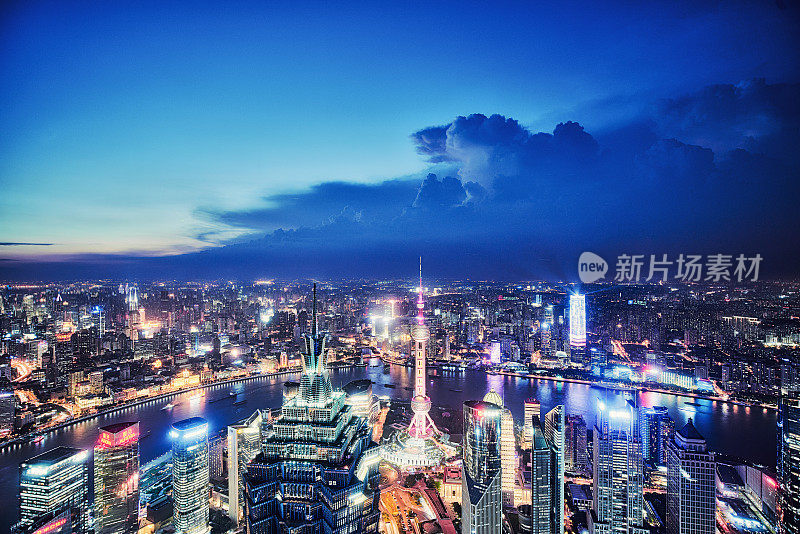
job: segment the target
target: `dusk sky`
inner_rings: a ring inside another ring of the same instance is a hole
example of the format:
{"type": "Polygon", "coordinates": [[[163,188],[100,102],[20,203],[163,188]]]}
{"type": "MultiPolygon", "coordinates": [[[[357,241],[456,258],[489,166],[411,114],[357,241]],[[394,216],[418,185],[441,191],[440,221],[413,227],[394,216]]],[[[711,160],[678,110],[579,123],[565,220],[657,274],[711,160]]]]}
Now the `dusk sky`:
{"type": "Polygon", "coordinates": [[[413,274],[417,255],[426,256],[432,271],[446,277],[569,277],[578,253],[762,253],[767,275],[797,274],[800,256],[800,14],[796,2],[632,2],[416,3],[191,2],[178,5],[30,1],[6,3],[0,12],[0,280],[85,276],[132,277],[388,276],[413,274]]]}

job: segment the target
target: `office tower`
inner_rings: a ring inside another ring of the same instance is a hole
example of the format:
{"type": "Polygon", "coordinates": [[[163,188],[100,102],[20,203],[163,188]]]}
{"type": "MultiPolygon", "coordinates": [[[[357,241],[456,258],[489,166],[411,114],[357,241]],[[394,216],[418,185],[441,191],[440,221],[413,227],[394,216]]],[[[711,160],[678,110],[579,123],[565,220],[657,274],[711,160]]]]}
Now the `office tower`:
{"type": "Polygon", "coordinates": [[[669,417],[667,407],[655,406],[651,408],[640,407],[639,412],[639,425],[641,436],[643,460],[655,466],[666,466],[667,456],[667,447],[673,438],[675,425],[673,420],[669,417]]]}
{"type": "Polygon", "coordinates": [[[552,482],[551,499],[552,514],[551,518],[555,534],[564,534],[564,504],[565,500],[564,491],[565,449],[565,413],[563,405],[557,405],[545,415],[544,436],[552,451],[552,459],[551,478],[552,482]]]}
{"type": "Polygon", "coordinates": [[[225,435],[217,435],[209,439],[209,473],[211,481],[225,481],[225,471],[224,452],[227,446],[228,438],[227,429],[225,435]]]}
{"type": "Polygon", "coordinates": [[[504,407],[503,399],[493,388],[484,396],[483,401],[500,406],[502,410],[501,419],[501,465],[502,471],[501,480],[501,487],[503,498],[503,503],[509,506],[513,506],[514,493],[516,474],[516,441],[515,437],[513,416],[510,410],[504,407]]]}
{"type": "Polygon", "coordinates": [[[177,534],[204,534],[210,531],[209,522],[209,478],[208,443],[208,421],[197,416],[173,423],[171,431],[173,463],[172,467],[173,479],[173,524],[177,534]]]}
{"type": "Polygon", "coordinates": [[[584,348],[586,345],[586,323],[585,300],[585,295],[579,294],[571,294],[569,298],[569,343],[572,348],[584,348]]]}
{"type": "Polygon", "coordinates": [[[716,534],[716,495],[715,478],[716,474],[714,454],[708,451],[706,441],[694,426],[691,417],[685,426],[674,434],[674,438],[667,446],[668,465],[667,484],[666,519],[667,534],[716,534]]]}
{"type": "Polygon", "coordinates": [[[112,534],[133,533],[138,530],[139,496],[139,422],[125,422],[102,427],[94,451],[94,506],[95,534],[112,534]]]}
{"type": "Polygon", "coordinates": [[[587,451],[587,428],[584,419],[579,415],[567,415],[565,419],[565,471],[572,473],[579,473],[585,470],[588,464],[587,451]]]}
{"type": "Polygon", "coordinates": [[[280,416],[263,436],[262,451],[249,465],[245,477],[245,510],[246,532],[253,534],[288,532],[320,532],[339,534],[355,532],[377,533],[379,517],[378,465],[380,460],[380,449],[371,439],[372,431],[365,419],[353,415],[351,406],[345,404],[345,392],[333,389],[327,367],[326,333],[317,331],[316,284],[314,290],[311,333],[305,334],[301,352],[303,369],[298,392],[290,398],[284,398],[280,416]]]}
{"type": "Polygon", "coordinates": [[[555,344],[552,338],[552,331],[554,328],[554,313],[552,305],[549,305],[544,308],[544,317],[540,324],[541,344],[541,354],[543,357],[550,358],[554,357],[555,351],[555,344]]]}
{"type": "Polygon", "coordinates": [[[240,424],[228,426],[228,469],[229,515],[237,525],[243,517],[244,511],[244,476],[247,471],[247,466],[261,451],[261,434],[262,416],[260,411],[256,411],[248,418],[240,424]]]}
{"type": "Polygon", "coordinates": [[[532,416],[531,425],[532,436],[531,443],[531,510],[530,515],[531,527],[530,534],[552,534],[554,528],[552,519],[553,489],[553,452],[544,435],[538,413],[532,416]]]}
{"type": "Polygon", "coordinates": [[[522,445],[524,449],[530,449],[534,430],[533,425],[533,417],[536,417],[537,421],[539,420],[541,407],[539,402],[533,398],[529,398],[524,401],[524,417],[523,428],[522,445]]]}
{"type": "Polygon", "coordinates": [[[779,485],[777,509],[779,532],[783,534],[800,534],[800,392],[794,389],[782,388],[782,394],[779,401],[778,430],[778,449],[777,468],[779,485]]]}
{"type": "Polygon", "coordinates": [[[463,406],[463,464],[462,487],[462,533],[467,534],[500,534],[502,530],[502,485],[501,448],[502,408],[497,405],[481,401],[466,401],[463,406]]]}
{"type": "Polygon", "coordinates": [[[16,404],[16,400],[12,384],[5,376],[0,379],[0,438],[6,437],[12,433],[14,429],[14,425],[16,404]]]}
{"type": "Polygon", "coordinates": [[[20,465],[19,501],[20,505],[20,520],[17,526],[21,529],[33,524],[41,517],[47,514],[57,512],[66,507],[74,507],[79,509],[79,518],[73,528],[76,533],[86,533],[89,502],[88,489],[88,451],[66,447],[58,447],[26,461],[20,465]]]}
{"type": "Polygon", "coordinates": [[[608,407],[600,400],[593,435],[594,470],[593,499],[594,514],[591,527],[594,534],[645,534],[649,531],[643,525],[643,462],[638,426],[637,410],[629,401],[624,407],[616,408],[608,407]]]}

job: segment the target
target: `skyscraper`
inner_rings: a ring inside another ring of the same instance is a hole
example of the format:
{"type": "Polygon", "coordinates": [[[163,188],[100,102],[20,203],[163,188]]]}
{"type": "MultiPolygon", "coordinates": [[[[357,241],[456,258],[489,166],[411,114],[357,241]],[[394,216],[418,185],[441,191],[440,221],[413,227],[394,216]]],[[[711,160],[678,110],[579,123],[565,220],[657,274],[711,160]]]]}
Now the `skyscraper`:
{"type": "Polygon", "coordinates": [[[591,524],[593,534],[645,534],[649,531],[644,527],[643,508],[643,462],[638,426],[637,410],[629,401],[624,408],[609,408],[602,402],[598,402],[598,411],[593,435],[594,471],[593,500],[594,513],[591,524]]]}
{"type": "Polygon", "coordinates": [[[326,364],[326,334],[317,331],[316,290],[315,285],[311,333],[305,334],[302,355],[303,372],[298,393],[284,400],[280,416],[263,438],[263,451],[249,464],[245,478],[245,516],[247,532],[251,534],[274,534],[288,532],[321,532],[335,534],[358,532],[377,533],[379,517],[378,464],[380,460],[379,448],[371,439],[372,431],[364,418],[352,415],[352,406],[345,404],[345,392],[333,390],[326,364]]]}
{"type": "Polygon", "coordinates": [[[11,382],[5,377],[0,377],[0,437],[6,437],[12,433],[14,429],[14,424],[16,404],[16,399],[11,382]]]}
{"type": "Polygon", "coordinates": [[[716,497],[715,478],[716,474],[714,454],[708,451],[706,441],[694,426],[691,417],[686,425],[675,433],[674,439],[667,446],[668,459],[666,525],[668,534],[716,534],[716,497]]]}
{"type": "Polygon", "coordinates": [[[533,419],[534,415],[539,420],[541,407],[539,402],[533,398],[529,398],[524,401],[524,416],[522,436],[522,447],[528,450],[531,446],[534,429],[533,428],[533,419]]]}
{"type": "Polygon", "coordinates": [[[579,294],[571,294],[569,298],[569,339],[570,347],[574,349],[584,349],[586,345],[586,322],[585,295],[579,294]]]}
{"type": "Polygon", "coordinates": [[[94,449],[94,514],[96,534],[116,534],[133,533],[138,530],[139,496],[139,422],[125,422],[100,428],[100,434],[94,449]]]}
{"type": "Polygon", "coordinates": [[[639,423],[642,445],[642,453],[645,461],[657,466],[665,466],[667,461],[667,446],[672,440],[675,428],[674,421],[670,418],[666,407],[656,406],[650,408],[640,407],[639,412],[639,423]]]}
{"type": "Polygon", "coordinates": [[[783,534],[800,534],[800,392],[793,389],[783,389],[779,404],[778,429],[778,451],[777,466],[779,487],[777,509],[779,532],[783,534]]]}
{"type": "Polygon", "coordinates": [[[463,436],[462,512],[462,533],[467,534],[500,534],[502,530],[502,485],[501,448],[502,408],[494,404],[481,401],[466,401],[463,406],[464,431],[463,436]]]}
{"type": "Polygon", "coordinates": [[[544,436],[552,451],[551,486],[551,503],[552,513],[551,518],[554,534],[564,534],[564,482],[565,460],[565,413],[563,405],[557,405],[545,415],[544,436]]]}
{"type": "Polygon", "coordinates": [[[248,418],[240,424],[228,426],[228,479],[229,501],[229,516],[238,524],[243,517],[244,511],[244,476],[247,471],[247,466],[261,451],[261,432],[262,416],[260,411],[256,411],[248,418]]]}
{"type": "Polygon", "coordinates": [[[65,447],[58,447],[26,461],[20,465],[20,516],[19,527],[27,527],[44,515],[55,512],[67,507],[75,507],[79,509],[79,520],[72,526],[76,533],[87,533],[87,520],[89,502],[88,493],[88,453],[84,450],[65,447]]]}
{"type": "Polygon", "coordinates": [[[173,424],[170,433],[172,439],[173,467],[173,524],[178,534],[204,534],[210,531],[209,524],[209,470],[208,447],[208,421],[196,416],[173,424]]]}
{"type": "Polygon", "coordinates": [[[582,416],[572,414],[565,417],[565,471],[572,473],[578,473],[586,470],[588,460],[587,455],[587,431],[586,424],[582,416]]]}
{"type": "Polygon", "coordinates": [[[504,505],[513,506],[515,482],[516,476],[516,441],[514,431],[514,425],[513,416],[510,410],[505,407],[501,396],[492,388],[483,398],[484,402],[488,402],[500,406],[502,411],[501,418],[501,453],[502,483],[501,483],[504,505]]]}
{"type": "Polygon", "coordinates": [[[554,465],[553,452],[544,435],[538,414],[532,416],[531,461],[531,534],[553,534],[554,524],[552,520],[552,507],[553,503],[552,492],[554,486],[552,469],[554,465]]]}

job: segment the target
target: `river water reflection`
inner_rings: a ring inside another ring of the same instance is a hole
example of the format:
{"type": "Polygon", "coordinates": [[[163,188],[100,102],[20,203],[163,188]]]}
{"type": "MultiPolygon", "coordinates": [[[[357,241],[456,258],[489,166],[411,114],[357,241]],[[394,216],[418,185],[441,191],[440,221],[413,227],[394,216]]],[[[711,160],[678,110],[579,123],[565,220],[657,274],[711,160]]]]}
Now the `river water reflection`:
{"type": "MultiPolygon", "coordinates": [[[[0,532],[7,532],[17,517],[18,466],[24,460],[58,446],[91,448],[97,438],[98,427],[122,421],[139,420],[142,437],[140,444],[141,464],[146,463],[171,448],[166,432],[174,421],[194,416],[205,417],[210,423],[210,431],[214,432],[246,417],[258,408],[278,408],[281,402],[282,385],[285,380],[297,379],[299,375],[283,375],[278,377],[257,379],[232,384],[207,387],[205,396],[197,397],[194,392],[183,393],[170,400],[155,401],[95,418],[51,433],[41,443],[16,446],[0,452],[0,502],[15,503],[0,510],[0,532]],[[237,392],[245,402],[235,406],[231,391],[237,392]],[[171,411],[162,409],[169,401],[176,405],[171,411]]],[[[693,398],[648,392],[639,394],[639,404],[645,406],[666,406],[679,429],[691,416],[713,450],[771,466],[775,465],[776,445],[776,412],[693,398]]],[[[428,393],[435,405],[451,407],[454,413],[459,413],[462,401],[481,398],[492,387],[500,394],[518,422],[522,422],[523,400],[535,396],[541,403],[543,412],[559,404],[564,404],[567,412],[581,414],[589,426],[593,423],[597,399],[621,400],[617,393],[585,385],[494,375],[469,370],[463,373],[444,374],[441,378],[428,380],[428,393]]],[[[331,375],[334,386],[339,387],[352,380],[366,377],[373,380],[373,393],[408,400],[412,392],[404,388],[413,386],[412,369],[393,365],[389,373],[384,373],[381,365],[362,368],[333,370],[331,375]]]]}

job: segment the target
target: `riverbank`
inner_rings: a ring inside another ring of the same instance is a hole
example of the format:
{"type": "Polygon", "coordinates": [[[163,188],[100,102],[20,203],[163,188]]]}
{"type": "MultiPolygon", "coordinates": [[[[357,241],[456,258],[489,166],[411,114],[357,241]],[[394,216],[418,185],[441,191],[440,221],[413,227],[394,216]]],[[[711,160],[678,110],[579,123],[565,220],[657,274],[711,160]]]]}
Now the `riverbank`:
{"type": "MultiPolygon", "coordinates": [[[[216,386],[234,384],[254,380],[294,374],[301,372],[300,366],[282,371],[271,373],[263,373],[210,382],[159,394],[112,406],[98,411],[65,421],[56,425],[20,436],[4,443],[0,444],[0,451],[16,446],[22,446],[50,433],[79,423],[109,414],[139,406],[155,401],[164,400],[189,392],[208,388],[216,386]]],[[[338,370],[354,367],[354,365],[337,366],[338,370]]]]}

